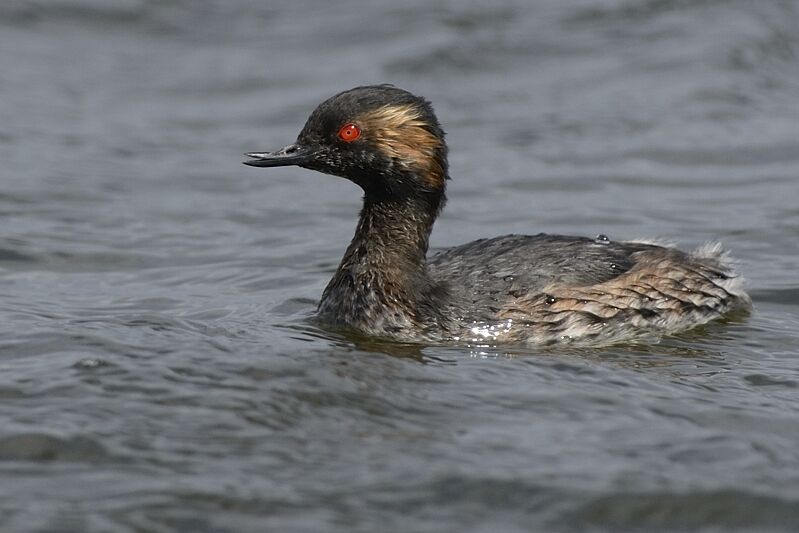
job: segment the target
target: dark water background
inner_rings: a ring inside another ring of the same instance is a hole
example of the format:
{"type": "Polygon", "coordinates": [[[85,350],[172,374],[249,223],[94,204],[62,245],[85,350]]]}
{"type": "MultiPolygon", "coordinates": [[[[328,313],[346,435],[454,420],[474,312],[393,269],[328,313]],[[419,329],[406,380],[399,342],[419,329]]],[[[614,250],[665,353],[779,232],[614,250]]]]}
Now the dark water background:
{"type": "Polygon", "coordinates": [[[799,1],[623,0],[293,2],[138,0],[2,0],[0,15],[0,531],[448,531],[799,530],[799,1]],[[274,148],[292,141],[315,103],[341,89],[389,81],[431,98],[450,137],[452,173],[449,204],[433,235],[435,248],[502,233],[555,232],[628,238],[665,237],[687,247],[720,238],[740,261],[756,305],[753,315],[650,346],[578,351],[478,346],[455,348],[391,346],[323,331],[306,320],[352,233],[360,199],[353,184],[295,168],[266,171],[241,166],[241,152],[274,148]]]}

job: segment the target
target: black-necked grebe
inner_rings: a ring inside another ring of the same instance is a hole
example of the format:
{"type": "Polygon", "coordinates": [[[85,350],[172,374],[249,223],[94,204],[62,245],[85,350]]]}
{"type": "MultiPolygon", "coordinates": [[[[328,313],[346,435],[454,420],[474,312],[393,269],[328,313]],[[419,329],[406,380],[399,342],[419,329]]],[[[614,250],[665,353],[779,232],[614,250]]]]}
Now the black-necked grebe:
{"type": "Polygon", "coordinates": [[[551,235],[512,235],[480,240],[448,249],[427,259],[428,240],[435,220],[445,202],[445,187],[448,177],[447,150],[442,130],[429,102],[404,90],[388,85],[357,87],[331,97],[313,111],[295,143],[273,152],[249,153],[248,166],[267,167],[294,165],[350,179],[364,190],[364,201],[355,235],[318,305],[320,319],[354,328],[366,334],[408,341],[512,342],[601,344],[677,332],[711,321],[736,308],[750,306],[750,300],[719,246],[707,246],[690,253],[646,242],[614,242],[602,235],[592,238],[551,235]]]}

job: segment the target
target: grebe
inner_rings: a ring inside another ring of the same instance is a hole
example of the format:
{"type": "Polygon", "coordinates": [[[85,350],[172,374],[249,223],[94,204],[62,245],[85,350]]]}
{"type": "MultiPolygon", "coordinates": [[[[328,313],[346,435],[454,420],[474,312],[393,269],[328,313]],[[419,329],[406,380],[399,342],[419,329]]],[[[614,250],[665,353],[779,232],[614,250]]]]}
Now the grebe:
{"type": "Polygon", "coordinates": [[[690,253],[646,242],[615,242],[602,235],[592,238],[552,235],[509,235],[476,241],[447,249],[427,259],[428,241],[434,222],[444,205],[448,166],[444,133],[428,101],[391,85],[357,87],[338,94],[321,103],[311,114],[295,143],[273,152],[248,153],[247,165],[258,167],[298,166],[349,179],[364,190],[363,206],[355,235],[318,305],[318,316],[324,321],[353,328],[369,335],[416,342],[567,343],[597,345],[674,333],[709,322],[737,308],[750,306],[750,300],[721,247],[715,244],[690,253]]]}

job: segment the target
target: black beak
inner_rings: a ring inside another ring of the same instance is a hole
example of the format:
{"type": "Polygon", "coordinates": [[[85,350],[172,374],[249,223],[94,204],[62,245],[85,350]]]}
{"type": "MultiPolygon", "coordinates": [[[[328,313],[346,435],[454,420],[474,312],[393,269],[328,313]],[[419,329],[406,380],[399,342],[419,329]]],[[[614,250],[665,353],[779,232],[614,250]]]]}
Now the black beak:
{"type": "Polygon", "coordinates": [[[300,166],[313,158],[314,151],[310,148],[294,143],[276,151],[259,153],[244,153],[252,159],[242,163],[249,166],[258,167],[267,167],[290,166],[295,165],[300,166]]]}

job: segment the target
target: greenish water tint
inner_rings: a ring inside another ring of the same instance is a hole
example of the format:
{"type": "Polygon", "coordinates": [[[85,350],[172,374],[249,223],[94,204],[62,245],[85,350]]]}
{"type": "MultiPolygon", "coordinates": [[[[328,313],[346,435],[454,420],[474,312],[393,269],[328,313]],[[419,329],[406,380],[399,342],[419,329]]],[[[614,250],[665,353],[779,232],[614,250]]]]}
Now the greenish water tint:
{"type": "Polygon", "coordinates": [[[2,531],[450,531],[799,530],[799,41],[799,1],[705,2],[626,0],[459,2],[314,2],[13,0],[0,4],[0,525],[2,531]],[[240,165],[241,152],[279,147],[294,139],[310,110],[324,98],[351,85],[390,82],[431,98],[449,136],[452,172],[450,201],[432,236],[436,249],[498,234],[550,232],[625,239],[661,236],[686,248],[719,238],[739,260],[755,303],[754,311],[654,345],[585,350],[546,350],[497,346],[438,347],[391,344],[321,329],[309,318],[354,229],[360,194],[349,182],[294,168],[263,173],[240,165]]]}

